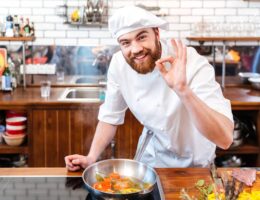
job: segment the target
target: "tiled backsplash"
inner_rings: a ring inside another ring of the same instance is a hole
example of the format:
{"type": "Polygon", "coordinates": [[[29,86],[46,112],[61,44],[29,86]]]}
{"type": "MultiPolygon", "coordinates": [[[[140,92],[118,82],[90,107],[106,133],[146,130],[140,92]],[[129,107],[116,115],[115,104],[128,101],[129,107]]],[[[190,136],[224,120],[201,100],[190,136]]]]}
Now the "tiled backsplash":
{"type": "MultiPolygon", "coordinates": [[[[204,35],[247,36],[260,36],[260,1],[228,0],[140,0],[108,0],[109,15],[115,12],[117,8],[125,5],[142,4],[146,6],[156,6],[161,8],[159,11],[167,16],[162,17],[170,22],[169,31],[162,32],[162,36],[168,38],[172,37],[185,39],[186,36],[202,34],[204,35]],[[203,29],[199,28],[203,24],[203,29]]],[[[115,45],[116,41],[112,38],[106,27],[86,27],[72,26],[63,24],[64,19],[57,15],[57,6],[62,5],[67,1],[64,0],[10,0],[6,1],[0,1],[0,19],[9,14],[15,15],[15,14],[30,18],[35,23],[36,37],[35,45],[62,45],[67,46],[76,45],[87,46],[110,45],[115,45]]],[[[85,4],[87,0],[67,0],[69,5],[80,6],[85,4]]]]}

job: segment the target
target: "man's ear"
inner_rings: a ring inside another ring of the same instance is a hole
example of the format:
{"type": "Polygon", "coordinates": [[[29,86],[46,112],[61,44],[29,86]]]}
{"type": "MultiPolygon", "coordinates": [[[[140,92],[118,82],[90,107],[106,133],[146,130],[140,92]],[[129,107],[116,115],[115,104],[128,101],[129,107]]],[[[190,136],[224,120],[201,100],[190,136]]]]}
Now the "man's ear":
{"type": "Polygon", "coordinates": [[[155,34],[158,40],[160,39],[160,33],[159,28],[153,28],[155,34]]]}

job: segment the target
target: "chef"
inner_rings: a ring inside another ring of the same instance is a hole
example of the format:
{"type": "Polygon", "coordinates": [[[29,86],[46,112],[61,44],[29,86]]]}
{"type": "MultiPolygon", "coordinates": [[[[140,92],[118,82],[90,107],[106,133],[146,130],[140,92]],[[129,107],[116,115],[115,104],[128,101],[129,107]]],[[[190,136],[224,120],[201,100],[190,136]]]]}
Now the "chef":
{"type": "Polygon", "coordinates": [[[125,112],[129,108],[134,115],[144,126],[143,132],[139,139],[138,149],[149,130],[154,133],[140,161],[154,167],[206,167],[214,161],[216,146],[226,150],[232,143],[233,123],[230,101],[224,98],[220,86],[215,80],[214,68],[208,63],[207,59],[199,55],[194,48],[187,47],[180,41],[173,40],[168,41],[160,38],[160,29],[167,29],[167,22],[145,10],[134,6],[120,8],[109,20],[109,29],[119,44],[121,50],[113,55],[107,75],[107,88],[105,101],[100,108],[98,118],[99,120],[88,156],[78,155],[70,155],[65,157],[67,170],[74,171],[84,168],[97,161],[98,157],[114,137],[118,126],[124,123],[125,112]]]}

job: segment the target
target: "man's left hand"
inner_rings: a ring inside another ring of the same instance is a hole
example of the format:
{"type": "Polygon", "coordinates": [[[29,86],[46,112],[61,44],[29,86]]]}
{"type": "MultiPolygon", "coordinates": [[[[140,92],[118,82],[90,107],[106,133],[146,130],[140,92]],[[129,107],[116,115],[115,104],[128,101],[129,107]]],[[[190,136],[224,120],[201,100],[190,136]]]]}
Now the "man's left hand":
{"type": "Polygon", "coordinates": [[[185,45],[179,40],[176,43],[175,39],[172,39],[171,41],[175,54],[174,56],[170,56],[163,58],[160,59],[156,61],[156,65],[160,72],[162,76],[165,80],[169,87],[173,89],[178,94],[182,92],[186,89],[187,85],[186,77],[187,49],[185,45]],[[171,66],[168,70],[166,68],[164,64],[165,63],[166,63],[169,62],[171,66]]]}

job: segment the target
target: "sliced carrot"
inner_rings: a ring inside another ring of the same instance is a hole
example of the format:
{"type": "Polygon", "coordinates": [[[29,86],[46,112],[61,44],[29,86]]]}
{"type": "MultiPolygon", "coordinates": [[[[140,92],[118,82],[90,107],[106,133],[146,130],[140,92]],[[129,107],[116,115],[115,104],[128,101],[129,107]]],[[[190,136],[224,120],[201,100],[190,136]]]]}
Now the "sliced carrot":
{"type": "Polygon", "coordinates": [[[120,179],[120,175],[118,173],[114,172],[113,172],[109,174],[109,177],[113,179],[120,179]]]}

